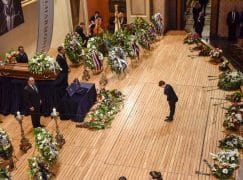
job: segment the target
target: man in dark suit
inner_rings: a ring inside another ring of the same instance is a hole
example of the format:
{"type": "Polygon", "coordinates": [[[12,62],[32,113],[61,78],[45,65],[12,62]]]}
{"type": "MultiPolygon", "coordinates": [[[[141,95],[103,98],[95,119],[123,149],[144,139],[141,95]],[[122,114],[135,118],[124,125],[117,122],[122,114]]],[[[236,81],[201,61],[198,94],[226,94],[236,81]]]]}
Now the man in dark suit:
{"type": "Polygon", "coordinates": [[[205,18],[204,17],[204,13],[202,12],[200,12],[199,16],[195,23],[195,31],[201,38],[202,36],[202,34],[204,26],[205,18]]]}
{"type": "Polygon", "coordinates": [[[58,54],[56,58],[56,60],[61,68],[62,69],[60,73],[60,76],[64,77],[63,78],[63,80],[64,84],[63,82],[62,86],[65,90],[68,86],[68,72],[70,71],[68,66],[65,54],[65,51],[63,46],[59,46],[57,50],[58,50],[58,54]]]}
{"type": "Polygon", "coordinates": [[[19,54],[17,55],[16,59],[18,63],[28,63],[28,57],[24,50],[23,46],[19,46],[18,49],[19,54]]]}
{"type": "Polygon", "coordinates": [[[236,37],[236,33],[237,27],[239,23],[240,19],[239,12],[238,14],[236,7],[234,10],[228,13],[227,17],[228,33],[228,38],[229,40],[233,40],[233,41],[237,39],[236,37]]]}
{"type": "Polygon", "coordinates": [[[202,8],[204,15],[206,15],[206,9],[208,2],[208,0],[199,0],[199,2],[202,8]]]}
{"type": "Polygon", "coordinates": [[[75,30],[75,32],[77,32],[81,37],[83,41],[83,46],[86,47],[87,46],[88,36],[87,38],[83,31],[84,27],[84,23],[81,22],[80,25],[77,26],[75,30]]]}
{"type": "Polygon", "coordinates": [[[38,88],[36,87],[34,78],[33,77],[29,77],[27,84],[24,88],[24,96],[25,106],[28,112],[30,113],[32,122],[33,128],[41,127],[45,127],[44,126],[40,124],[40,114],[41,102],[42,104],[41,99],[38,88]]]}
{"type": "Polygon", "coordinates": [[[176,103],[178,100],[178,98],[176,94],[171,85],[167,84],[163,81],[160,81],[159,84],[160,87],[164,88],[164,93],[167,97],[167,100],[169,104],[170,109],[170,113],[169,116],[166,117],[165,121],[172,121],[173,119],[173,118],[175,111],[176,103]]]}

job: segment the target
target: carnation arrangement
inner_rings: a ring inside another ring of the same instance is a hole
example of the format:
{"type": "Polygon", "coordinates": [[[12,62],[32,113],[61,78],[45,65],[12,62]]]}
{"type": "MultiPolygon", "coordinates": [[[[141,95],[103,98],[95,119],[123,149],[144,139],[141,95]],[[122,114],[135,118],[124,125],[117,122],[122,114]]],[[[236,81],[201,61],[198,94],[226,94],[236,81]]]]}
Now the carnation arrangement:
{"type": "Polygon", "coordinates": [[[54,174],[51,172],[50,167],[42,157],[38,156],[35,156],[29,159],[28,158],[29,173],[32,178],[36,180],[41,180],[45,179],[48,180],[53,179],[54,174]]]}
{"type": "Polygon", "coordinates": [[[60,71],[62,70],[59,65],[55,60],[56,59],[52,58],[46,54],[41,53],[39,54],[34,55],[28,63],[29,69],[30,72],[34,74],[38,74],[40,75],[51,72],[55,73],[60,71]]]}
{"type": "Polygon", "coordinates": [[[82,55],[83,43],[82,39],[79,34],[75,32],[72,32],[67,34],[65,39],[64,44],[65,51],[70,61],[74,64],[80,64],[82,60],[82,55]]]}
{"type": "Polygon", "coordinates": [[[154,25],[156,28],[158,34],[161,35],[163,34],[163,24],[162,17],[160,13],[157,13],[152,16],[152,21],[154,25]]]}
{"type": "Polygon", "coordinates": [[[124,50],[120,47],[116,47],[112,48],[109,52],[108,58],[108,62],[111,67],[111,70],[115,72],[117,73],[115,74],[122,74],[120,73],[124,72],[128,65],[126,58],[126,54],[124,50]]]}
{"type": "Polygon", "coordinates": [[[192,44],[199,43],[201,41],[200,36],[196,33],[192,34],[194,33],[188,33],[185,39],[184,40],[184,44],[192,44]]]}
{"type": "Polygon", "coordinates": [[[225,115],[225,118],[223,124],[224,127],[228,130],[238,130],[243,121],[242,118],[242,116],[239,110],[240,110],[240,109],[239,105],[233,105],[228,108],[224,108],[228,111],[227,112],[225,115]]]}
{"type": "Polygon", "coordinates": [[[44,159],[44,160],[50,164],[51,164],[55,163],[58,157],[59,151],[58,145],[55,139],[46,129],[42,128],[35,128],[34,131],[36,145],[41,155],[44,159]]]}
{"type": "Polygon", "coordinates": [[[91,110],[88,114],[87,116],[87,120],[88,121],[84,122],[83,127],[87,128],[100,130],[101,129],[109,128],[111,125],[112,121],[115,117],[115,115],[119,112],[123,105],[124,97],[124,96],[120,91],[116,90],[108,91],[110,90],[101,89],[98,94],[97,97],[97,103],[91,110]]]}
{"type": "Polygon", "coordinates": [[[13,50],[11,50],[5,54],[5,63],[17,63],[16,57],[18,56],[18,52],[13,50]]]}
{"type": "Polygon", "coordinates": [[[219,77],[218,87],[221,89],[226,90],[235,90],[239,89],[243,81],[243,74],[241,72],[237,71],[229,71],[222,73],[219,77]]]}
{"type": "Polygon", "coordinates": [[[224,138],[223,139],[219,141],[219,148],[224,149],[232,149],[230,150],[238,149],[242,149],[243,147],[243,138],[240,136],[232,134],[233,135],[229,135],[224,138]]]}
{"type": "Polygon", "coordinates": [[[5,160],[10,160],[12,157],[13,151],[13,147],[10,140],[9,136],[5,130],[1,128],[0,129],[0,158],[1,158],[5,160]]]}
{"type": "Polygon", "coordinates": [[[223,51],[221,49],[217,48],[216,49],[212,49],[209,54],[211,58],[216,59],[220,59],[222,57],[223,51]]]}

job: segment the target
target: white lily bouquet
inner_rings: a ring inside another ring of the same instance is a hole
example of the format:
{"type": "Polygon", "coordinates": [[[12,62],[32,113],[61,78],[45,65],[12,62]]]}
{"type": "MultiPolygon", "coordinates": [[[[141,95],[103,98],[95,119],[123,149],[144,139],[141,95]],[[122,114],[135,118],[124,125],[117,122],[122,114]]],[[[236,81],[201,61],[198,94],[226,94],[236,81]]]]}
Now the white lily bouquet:
{"type": "Polygon", "coordinates": [[[41,75],[45,73],[53,72],[54,74],[59,71],[61,71],[61,69],[59,65],[55,60],[55,59],[50,57],[46,54],[41,54],[43,53],[34,55],[28,63],[30,73],[37,74],[41,75]]]}
{"type": "Polygon", "coordinates": [[[111,70],[115,72],[117,73],[115,74],[122,74],[120,73],[124,72],[128,65],[126,57],[127,55],[125,51],[120,47],[116,47],[112,48],[109,52],[108,58],[108,62],[111,67],[111,70]]]}
{"type": "Polygon", "coordinates": [[[58,157],[59,151],[58,145],[55,139],[46,129],[42,128],[35,128],[34,131],[36,145],[41,155],[45,160],[47,162],[50,164],[51,164],[55,163],[58,157]]]}

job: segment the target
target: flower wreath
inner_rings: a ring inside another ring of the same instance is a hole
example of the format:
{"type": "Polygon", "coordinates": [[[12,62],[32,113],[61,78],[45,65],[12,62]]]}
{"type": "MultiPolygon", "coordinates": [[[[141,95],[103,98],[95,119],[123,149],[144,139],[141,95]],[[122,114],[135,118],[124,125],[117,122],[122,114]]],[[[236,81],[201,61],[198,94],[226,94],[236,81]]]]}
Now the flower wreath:
{"type": "Polygon", "coordinates": [[[0,157],[5,160],[10,160],[12,157],[13,151],[13,147],[10,140],[9,136],[5,130],[1,128],[0,129],[0,157]]]}
{"type": "Polygon", "coordinates": [[[108,62],[111,67],[111,70],[116,72],[118,74],[122,74],[120,73],[124,72],[128,65],[126,58],[126,54],[124,50],[120,47],[116,47],[112,48],[109,52],[108,58],[108,62]]]}
{"type": "Polygon", "coordinates": [[[95,49],[91,48],[92,49],[89,49],[87,53],[86,52],[84,56],[85,62],[85,66],[92,70],[100,71],[102,68],[102,61],[104,58],[102,53],[95,49]]]}

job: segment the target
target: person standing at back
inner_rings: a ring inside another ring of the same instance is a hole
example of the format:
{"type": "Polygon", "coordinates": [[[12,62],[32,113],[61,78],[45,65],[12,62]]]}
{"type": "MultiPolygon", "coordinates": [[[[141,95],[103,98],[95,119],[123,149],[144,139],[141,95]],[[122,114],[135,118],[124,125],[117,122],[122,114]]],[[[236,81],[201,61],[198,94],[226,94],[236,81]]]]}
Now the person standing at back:
{"type": "Polygon", "coordinates": [[[38,89],[36,85],[35,84],[35,80],[33,77],[29,77],[27,84],[24,88],[24,96],[25,106],[28,112],[30,113],[32,122],[33,128],[41,127],[45,127],[44,126],[40,124],[40,113],[41,103],[42,105],[40,94],[38,89]]]}
{"type": "Polygon", "coordinates": [[[16,58],[17,62],[20,63],[28,63],[28,57],[25,51],[24,52],[24,47],[23,46],[19,46],[18,48],[18,52],[19,52],[16,58]]]}
{"type": "Polygon", "coordinates": [[[170,112],[169,116],[166,117],[165,121],[172,121],[174,116],[175,111],[176,103],[178,100],[178,98],[172,86],[168,84],[167,84],[163,81],[159,81],[159,86],[163,88],[164,88],[164,93],[167,97],[167,100],[169,104],[170,112]]]}

